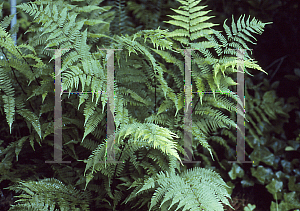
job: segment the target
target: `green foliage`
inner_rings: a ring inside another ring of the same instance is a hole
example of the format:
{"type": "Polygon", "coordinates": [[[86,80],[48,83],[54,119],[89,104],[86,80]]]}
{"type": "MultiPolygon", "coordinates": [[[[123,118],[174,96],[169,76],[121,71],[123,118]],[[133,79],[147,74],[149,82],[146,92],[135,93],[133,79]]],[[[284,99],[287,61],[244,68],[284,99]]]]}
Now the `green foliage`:
{"type": "Polygon", "coordinates": [[[159,207],[162,210],[174,210],[174,208],[185,210],[223,210],[223,206],[219,203],[220,201],[225,204],[231,206],[227,198],[229,195],[225,187],[227,186],[219,175],[211,170],[200,168],[195,168],[185,172],[180,175],[170,174],[161,172],[153,177],[149,177],[143,184],[136,182],[132,183],[132,187],[137,187],[127,199],[126,202],[138,196],[143,192],[147,191],[150,189],[155,188],[155,192],[152,197],[151,200],[150,210],[156,206],[160,200],[161,202],[159,207]]]}
{"type": "MultiPolygon", "coordinates": [[[[193,150],[203,146],[209,153],[213,160],[213,153],[221,167],[217,154],[208,142],[209,138],[229,149],[227,142],[224,138],[211,136],[221,129],[230,136],[236,127],[235,121],[231,114],[236,113],[236,103],[243,104],[240,98],[228,87],[236,85],[231,74],[236,73],[240,64],[236,57],[236,48],[248,48],[247,43],[256,38],[251,34],[261,34],[266,23],[262,23],[254,18],[250,21],[250,16],[246,22],[241,15],[236,24],[233,18],[230,27],[223,23],[226,36],[212,28],[218,24],[208,22],[213,16],[209,16],[205,6],[199,6],[200,0],[179,1],[183,6],[173,10],[179,15],[170,15],[174,20],[164,22],[180,28],[173,31],[160,29],[140,30],[129,35],[121,20],[125,15],[122,11],[124,1],[117,1],[119,7],[107,6],[99,7],[100,1],[65,1],[59,0],[30,2],[16,7],[34,18],[35,25],[31,25],[27,32],[34,32],[28,43],[15,46],[5,29],[9,22],[6,18],[0,28],[1,44],[6,60],[0,60],[0,101],[1,115],[6,117],[6,122],[1,124],[1,130],[5,135],[5,143],[1,149],[1,159],[0,170],[5,173],[0,180],[8,180],[17,185],[9,189],[22,192],[19,202],[10,209],[49,210],[131,210],[139,204],[141,209],[164,210],[168,209],[185,210],[223,210],[223,205],[229,205],[228,186],[216,172],[201,168],[185,169],[180,165],[184,142],[183,122],[184,114],[184,51],[178,50],[179,46],[185,46],[198,50],[192,53],[192,79],[193,89],[198,93],[192,98],[202,102],[193,106],[193,150]],[[93,94],[62,95],[63,115],[63,160],[72,160],[72,167],[67,168],[67,164],[46,164],[35,158],[30,158],[34,165],[45,168],[51,166],[52,174],[46,176],[53,179],[41,179],[42,173],[35,177],[23,175],[20,169],[30,170],[27,164],[21,164],[18,170],[14,161],[32,150],[36,141],[39,145],[39,150],[44,150],[50,155],[44,155],[43,159],[53,160],[53,113],[54,109],[53,96],[53,61],[55,57],[49,49],[62,49],[61,58],[62,91],[89,91],[93,94]],[[115,68],[114,106],[116,128],[115,137],[106,137],[106,94],[98,94],[99,91],[107,92],[107,52],[99,48],[123,50],[114,52],[118,64],[115,68]],[[123,163],[106,163],[107,143],[114,140],[115,159],[123,163]],[[146,191],[153,192],[153,198],[147,197],[138,200],[136,195],[146,191]],[[112,21],[116,16],[121,27],[119,31],[112,21]],[[5,133],[3,128],[10,127],[10,134],[5,133]],[[203,93],[211,90],[213,95],[203,93]],[[26,144],[30,144],[31,148],[25,148],[26,144]],[[122,12],[115,15],[117,9],[122,12]],[[111,31],[110,24],[114,25],[111,31]]],[[[261,103],[260,110],[269,109],[259,122],[275,115],[271,99],[268,98],[261,103]]],[[[264,71],[246,52],[244,62],[245,72],[249,73],[246,68],[264,71]]],[[[141,8],[131,2],[130,8],[140,14],[141,8]]],[[[209,157],[202,153],[197,152],[193,154],[207,161],[209,157]]],[[[241,171],[237,167],[231,175],[241,171]]],[[[264,97],[272,97],[271,91],[264,97]]],[[[243,111],[237,110],[239,114],[243,115],[243,111]]],[[[251,118],[249,125],[254,125],[251,118]]]]}
{"type": "MultiPolygon", "coordinates": [[[[251,80],[247,79],[246,83],[247,87],[245,95],[246,99],[246,117],[249,121],[245,123],[246,133],[246,146],[252,149],[250,154],[245,157],[250,159],[255,162],[250,169],[251,174],[248,176],[239,164],[234,164],[229,168],[228,176],[233,180],[241,179],[240,183],[245,187],[253,186],[255,184],[260,184],[264,185],[269,193],[273,195],[274,200],[271,204],[270,210],[274,211],[281,210],[290,210],[300,208],[299,201],[295,199],[300,196],[300,184],[296,178],[300,177],[299,166],[299,156],[300,144],[299,140],[286,140],[285,133],[283,126],[284,122],[288,122],[289,116],[288,112],[295,108],[299,109],[298,105],[292,103],[295,97],[291,97],[286,103],[283,98],[279,99],[277,97],[275,91],[279,83],[277,81],[270,85],[268,81],[266,80],[254,86],[251,80]],[[254,93],[254,96],[250,95],[250,91],[254,93]]],[[[222,133],[230,137],[230,131],[224,129],[222,133]]],[[[227,155],[229,160],[234,158],[227,155]]],[[[231,140],[234,144],[235,140],[231,140]]]]}
{"type": "Polygon", "coordinates": [[[37,181],[20,182],[16,185],[8,188],[17,192],[22,192],[22,194],[18,196],[19,200],[17,200],[18,204],[11,207],[10,210],[52,210],[52,211],[56,210],[56,206],[61,210],[89,210],[89,200],[90,196],[88,193],[77,190],[71,186],[66,186],[59,180],[52,178],[37,181]]]}
{"type": "Polygon", "coordinates": [[[244,208],[244,211],[251,211],[255,210],[256,206],[257,205],[248,204],[247,207],[244,208]]]}
{"type": "Polygon", "coordinates": [[[201,11],[208,6],[198,6],[201,0],[196,1],[178,0],[183,6],[181,6],[177,9],[171,9],[181,15],[167,15],[175,19],[166,22],[175,25],[185,29],[177,29],[170,33],[168,36],[186,45],[192,41],[213,33],[209,28],[219,24],[210,23],[206,21],[213,17],[205,15],[210,12],[209,10],[201,11]]]}

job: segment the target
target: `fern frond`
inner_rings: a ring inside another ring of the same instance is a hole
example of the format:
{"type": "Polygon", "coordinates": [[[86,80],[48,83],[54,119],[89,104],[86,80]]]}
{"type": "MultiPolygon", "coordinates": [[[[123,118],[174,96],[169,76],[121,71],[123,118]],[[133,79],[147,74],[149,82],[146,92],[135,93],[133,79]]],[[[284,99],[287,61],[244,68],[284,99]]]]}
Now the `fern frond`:
{"type": "MultiPolygon", "coordinates": [[[[231,198],[226,189],[227,185],[218,174],[209,169],[205,169],[196,167],[185,172],[179,175],[172,173],[165,173],[161,172],[157,175],[149,178],[145,180],[143,186],[139,185],[134,191],[135,197],[142,193],[155,188],[155,192],[151,199],[151,204],[149,210],[153,208],[158,208],[158,202],[161,202],[159,208],[163,207],[168,210],[177,208],[176,210],[180,209],[184,210],[202,210],[223,211],[223,206],[220,202],[231,207],[227,198],[231,198]]],[[[131,199],[134,195],[130,195],[127,199],[127,201],[131,199]]]]}
{"type": "Polygon", "coordinates": [[[180,0],[179,2],[185,6],[179,6],[179,9],[171,9],[181,15],[168,15],[175,20],[165,21],[164,22],[184,28],[182,29],[177,29],[167,35],[182,43],[187,45],[195,40],[213,33],[210,28],[219,24],[210,23],[206,21],[214,17],[215,16],[206,16],[211,11],[207,11],[203,10],[208,6],[196,6],[202,1],[200,0],[195,1],[189,0],[180,0]]]}
{"type": "Polygon", "coordinates": [[[13,96],[11,96],[3,95],[2,97],[4,104],[4,111],[6,114],[7,123],[9,124],[10,130],[10,134],[11,132],[12,124],[14,119],[15,107],[15,100],[13,96]]]}
{"type": "Polygon", "coordinates": [[[39,120],[39,118],[32,112],[26,109],[19,109],[21,110],[17,110],[17,113],[24,117],[28,122],[30,122],[37,133],[39,135],[40,139],[42,138],[41,135],[41,126],[39,120]]]}
{"type": "Polygon", "coordinates": [[[27,181],[29,182],[22,181],[17,184],[8,188],[17,192],[22,192],[22,194],[16,197],[21,198],[16,201],[21,203],[11,206],[10,210],[19,210],[22,208],[30,209],[28,208],[34,207],[38,210],[54,210],[54,207],[57,206],[62,210],[89,210],[89,206],[90,194],[87,192],[82,192],[77,190],[73,187],[64,185],[62,182],[54,178],[49,178],[37,181],[27,181]]]}

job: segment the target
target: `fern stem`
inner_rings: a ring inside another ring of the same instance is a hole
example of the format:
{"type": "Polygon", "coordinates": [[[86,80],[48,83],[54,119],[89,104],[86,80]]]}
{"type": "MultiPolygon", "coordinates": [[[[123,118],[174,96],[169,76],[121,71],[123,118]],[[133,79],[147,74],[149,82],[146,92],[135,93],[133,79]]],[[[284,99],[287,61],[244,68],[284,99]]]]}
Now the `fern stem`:
{"type": "MultiPolygon", "coordinates": [[[[10,66],[11,69],[13,73],[14,77],[17,82],[23,93],[27,96],[27,94],[18,80],[15,73],[14,68],[10,66]]],[[[29,100],[29,104],[32,110],[33,112],[34,110],[32,106],[30,101],[29,100]]],[[[3,48],[1,48],[2,53],[5,57],[6,59],[6,56],[3,51],[3,48]]]]}

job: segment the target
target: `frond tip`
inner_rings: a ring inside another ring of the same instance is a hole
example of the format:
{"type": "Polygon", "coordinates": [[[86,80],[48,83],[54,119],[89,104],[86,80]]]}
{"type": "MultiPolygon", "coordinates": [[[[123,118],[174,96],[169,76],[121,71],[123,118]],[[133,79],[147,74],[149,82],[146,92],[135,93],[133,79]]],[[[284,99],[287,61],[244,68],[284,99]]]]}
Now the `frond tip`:
{"type": "Polygon", "coordinates": [[[213,33],[210,28],[219,24],[211,23],[206,21],[214,17],[215,16],[210,16],[206,15],[211,11],[209,10],[203,10],[208,6],[197,6],[202,0],[193,1],[179,0],[180,3],[184,5],[179,7],[178,9],[171,9],[180,15],[167,15],[175,20],[165,21],[164,22],[177,26],[182,27],[181,29],[177,29],[174,31],[169,33],[168,37],[172,37],[177,40],[184,44],[188,44],[189,42],[213,33]],[[189,39],[185,38],[189,36],[189,39]]]}

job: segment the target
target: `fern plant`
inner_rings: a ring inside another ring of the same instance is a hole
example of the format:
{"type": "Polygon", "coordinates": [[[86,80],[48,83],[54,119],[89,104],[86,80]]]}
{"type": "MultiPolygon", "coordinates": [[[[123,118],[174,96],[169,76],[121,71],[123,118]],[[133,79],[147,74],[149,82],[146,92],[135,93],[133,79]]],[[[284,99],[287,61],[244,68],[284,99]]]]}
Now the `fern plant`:
{"type": "Polygon", "coordinates": [[[148,191],[153,188],[157,189],[151,198],[150,210],[156,206],[156,209],[167,210],[172,210],[176,209],[185,210],[223,210],[222,203],[230,206],[228,199],[230,196],[227,191],[226,184],[218,174],[211,170],[196,167],[183,173],[180,175],[176,175],[173,173],[169,174],[167,171],[165,175],[162,171],[160,174],[147,178],[144,182],[138,181],[134,182],[130,187],[136,187],[132,194],[127,198],[126,202],[136,197],[143,192],[148,191]],[[160,202],[160,205],[157,203],[160,202]]]}
{"type": "MultiPolygon", "coordinates": [[[[254,36],[250,33],[262,33],[265,24],[255,20],[245,22],[243,17],[239,18],[237,24],[232,20],[231,28],[224,23],[224,28],[228,38],[211,28],[217,24],[207,22],[211,17],[207,15],[209,11],[204,10],[205,6],[199,6],[200,0],[178,1],[183,5],[174,11],[180,15],[171,17],[175,19],[167,23],[184,28],[172,32],[160,29],[139,31],[131,35],[110,35],[109,25],[113,19],[110,6],[102,7],[97,6],[102,1],[72,2],[60,1],[37,1],[19,5],[18,8],[33,16],[38,26],[32,25],[28,31],[36,33],[27,45],[23,44],[14,46],[9,34],[0,27],[1,45],[8,60],[1,61],[0,76],[1,103],[10,129],[10,133],[14,133],[13,118],[24,118],[30,133],[20,137],[10,143],[3,151],[2,156],[6,156],[0,167],[3,171],[10,172],[14,155],[21,156],[25,144],[29,143],[33,149],[35,141],[49,150],[53,148],[53,90],[51,86],[53,78],[53,65],[45,65],[55,59],[46,48],[63,49],[61,56],[62,66],[61,71],[63,83],[61,90],[71,92],[75,89],[83,92],[88,90],[92,94],[63,95],[63,133],[64,159],[72,159],[73,170],[67,170],[66,164],[52,165],[53,173],[50,179],[42,180],[38,178],[18,178],[17,173],[9,172],[19,186],[10,189],[26,192],[20,196],[19,203],[10,209],[17,209],[58,209],[89,210],[89,202],[96,209],[130,210],[140,203],[140,209],[150,209],[163,210],[167,209],[194,210],[223,210],[223,204],[229,205],[228,185],[213,171],[200,168],[186,170],[182,165],[180,156],[185,155],[183,134],[184,100],[183,80],[184,72],[183,58],[184,52],[178,50],[180,44],[200,51],[193,53],[192,70],[193,90],[202,93],[193,97],[202,103],[194,105],[192,133],[194,137],[193,150],[202,146],[219,159],[207,141],[211,134],[221,128],[228,127],[236,128],[236,124],[225,112],[235,112],[237,103],[241,104],[241,99],[228,88],[236,84],[230,75],[237,72],[238,64],[234,52],[234,48],[248,48],[246,44],[254,36]],[[97,93],[101,91],[106,92],[107,76],[106,68],[108,59],[105,51],[97,48],[116,49],[124,49],[114,53],[118,63],[115,70],[115,121],[116,125],[115,140],[106,136],[106,95],[97,93]],[[107,142],[114,141],[115,159],[123,163],[106,163],[107,142]],[[154,192],[154,198],[136,199],[135,193],[141,193],[146,191],[154,192]],[[93,192],[80,207],[77,206],[78,194],[93,192]],[[217,91],[228,93],[228,96],[215,95],[217,91]],[[212,90],[213,96],[204,94],[206,90],[212,90]],[[21,95],[14,95],[15,88],[21,95]],[[84,13],[91,13],[91,19],[84,13]],[[65,187],[61,181],[70,185],[65,187]],[[49,194],[43,193],[47,189],[49,194]],[[25,48],[23,53],[20,48],[25,48]]],[[[246,53],[245,67],[264,71],[246,53]]],[[[226,140],[218,139],[226,148],[226,140]]],[[[203,159],[207,159],[206,155],[200,154],[203,159]]],[[[243,115],[242,110],[237,110],[239,114],[243,115]]]]}
{"type": "Polygon", "coordinates": [[[62,182],[51,178],[38,181],[21,182],[15,186],[11,186],[10,189],[17,192],[21,191],[25,192],[17,197],[20,198],[19,202],[23,202],[11,207],[10,210],[56,210],[57,208],[56,206],[57,204],[60,210],[89,210],[89,206],[90,194],[87,192],[83,193],[71,186],[65,186],[62,182]]]}

